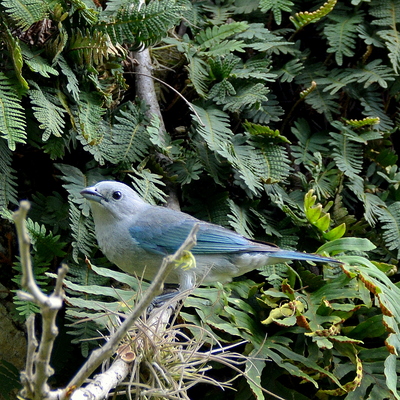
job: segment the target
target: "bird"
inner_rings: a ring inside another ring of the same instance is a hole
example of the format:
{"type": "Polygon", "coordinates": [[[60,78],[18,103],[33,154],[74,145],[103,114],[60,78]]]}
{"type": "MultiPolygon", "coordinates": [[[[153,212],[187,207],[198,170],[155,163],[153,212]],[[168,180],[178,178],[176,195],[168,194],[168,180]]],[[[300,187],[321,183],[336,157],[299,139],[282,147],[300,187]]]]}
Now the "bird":
{"type": "Polygon", "coordinates": [[[200,220],[186,213],[161,206],[152,205],[142,199],[137,192],[127,185],[116,181],[101,181],[92,186],[86,187],[79,193],[89,201],[95,227],[95,235],[100,249],[109,260],[122,270],[130,274],[140,276],[149,281],[153,279],[161,265],[164,257],[175,253],[190,233],[195,224],[198,224],[197,243],[191,250],[196,262],[195,267],[190,269],[176,268],[168,275],[166,283],[179,284],[179,292],[194,288],[198,284],[204,285],[215,282],[228,283],[234,278],[264,266],[294,260],[300,260],[324,263],[339,263],[334,259],[318,255],[282,249],[278,247],[250,239],[230,229],[208,222],[200,220]]]}

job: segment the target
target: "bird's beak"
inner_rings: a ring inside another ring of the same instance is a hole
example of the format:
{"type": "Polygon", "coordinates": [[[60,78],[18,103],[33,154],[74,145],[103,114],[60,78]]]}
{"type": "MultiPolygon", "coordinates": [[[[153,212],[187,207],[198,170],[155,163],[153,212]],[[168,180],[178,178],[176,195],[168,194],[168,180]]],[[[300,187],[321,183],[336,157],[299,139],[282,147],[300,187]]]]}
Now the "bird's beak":
{"type": "Polygon", "coordinates": [[[106,200],[104,196],[98,192],[96,188],[94,187],[88,187],[84,189],[79,193],[83,196],[83,197],[90,201],[93,201],[99,203],[103,200],[106,200]]]}

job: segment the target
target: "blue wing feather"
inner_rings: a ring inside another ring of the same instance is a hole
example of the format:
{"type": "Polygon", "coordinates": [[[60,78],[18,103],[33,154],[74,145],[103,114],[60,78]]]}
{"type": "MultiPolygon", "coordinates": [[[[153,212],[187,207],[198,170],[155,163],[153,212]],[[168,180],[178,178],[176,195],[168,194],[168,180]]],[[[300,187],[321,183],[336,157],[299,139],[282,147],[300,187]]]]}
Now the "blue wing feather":
{"type": "Polygon", "coordinates": [[[185,214],[168,209],[162,209],[162,214],[159,208],[152,208],[147,216],[136,221],[134,225],[129,230],[132,237],[141,247],[150,252],[161,254],[170,254],[176,251],[187,237],[194,225],[199,222],[199,230],[197,236],[197,244],[192,250],[193,254],[229,253],[246,251],[254,250],[256,246],[251,245],[251,241],[231,230],[215,225],[206,222],[200,221],[185,214]]]}
{"type": "Polygon", "coordinates": [[[270,253],[270,257],[277,260],[308,260],[318,262],[337,262],[336,260],[330,259],[322,256],[281,249],[267,244],[256,242],[246,238],[235,232],[217,225],[201,221],[186,214],[169,209],[165,209],[158,207],[151,207],[146,215],[136,221],[134,225],[129,230],[132,237],[142,248],[149,252],[162,255],[173,254],[182,244],[189,234],[195,224],[199,223],[199,230],[197,236],[197,244],[193,247],[192,252],[195,255],[210,254],[220,254],[252,252],[263,252],[270,253]]]}

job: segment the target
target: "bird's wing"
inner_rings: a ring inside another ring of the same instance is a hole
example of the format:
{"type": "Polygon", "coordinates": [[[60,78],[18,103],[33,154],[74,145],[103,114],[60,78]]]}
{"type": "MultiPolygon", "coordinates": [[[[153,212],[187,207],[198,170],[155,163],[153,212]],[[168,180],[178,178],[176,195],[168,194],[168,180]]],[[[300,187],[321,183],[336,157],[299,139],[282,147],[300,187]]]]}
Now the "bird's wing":
{"type": "Polygon", "coordinates": [[[248,251],[259,249],[260,245],[255,244],[239,234],[223,227],[198,220],[182,213],[167,209],[160,209],[159,207],[150,209],[146,216],[137,219],[129,231],[133,239],[137,242],[139,246],[150,252],[164,255],[174,253],[182,244],[195,224],[199,223],[199,230],[197,236],[197,244],[192,250],[192,254],[206,254],[229,253],[248,251]]]}

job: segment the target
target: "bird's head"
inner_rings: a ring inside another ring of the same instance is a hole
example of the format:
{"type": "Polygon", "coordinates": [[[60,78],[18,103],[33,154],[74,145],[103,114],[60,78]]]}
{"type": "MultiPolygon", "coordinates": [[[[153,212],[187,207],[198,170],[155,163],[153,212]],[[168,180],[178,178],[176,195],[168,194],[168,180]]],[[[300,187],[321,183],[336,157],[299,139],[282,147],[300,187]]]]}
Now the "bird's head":
{"type": "Polygon", "coordinates": [[[88,199],[91,203],[91,206],[94,217],[107,214],[112,216],[117,219],[122,219],[129,215],[133,214],[147,204],[132,188],[120,182],[110,181],[101,181],[93,186],[85,188],[80,192],[84,198],[88,199]]]}

